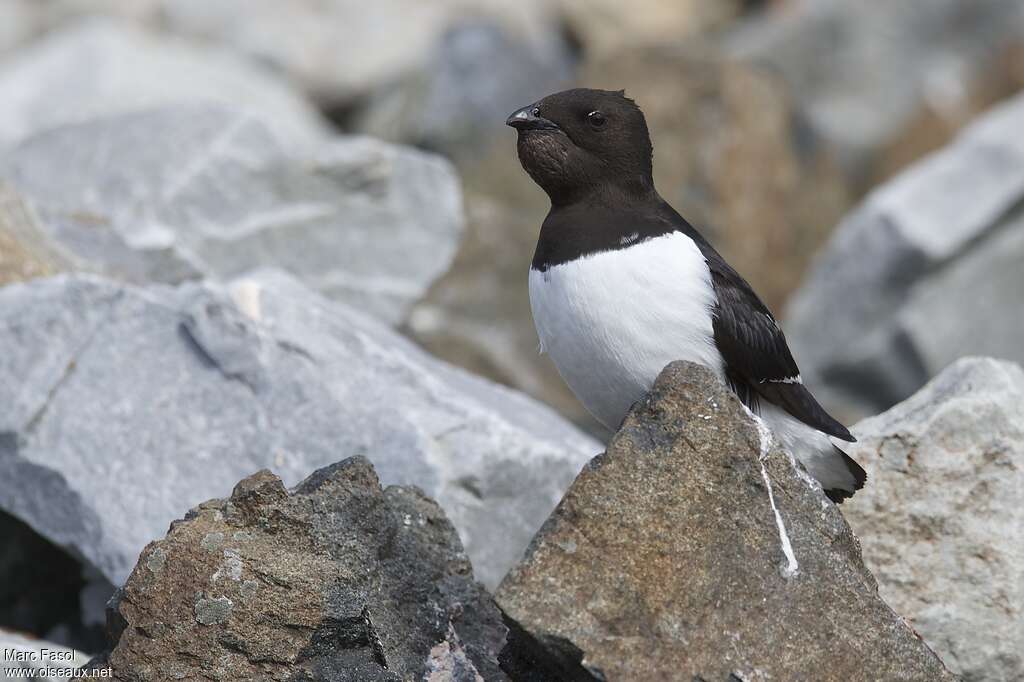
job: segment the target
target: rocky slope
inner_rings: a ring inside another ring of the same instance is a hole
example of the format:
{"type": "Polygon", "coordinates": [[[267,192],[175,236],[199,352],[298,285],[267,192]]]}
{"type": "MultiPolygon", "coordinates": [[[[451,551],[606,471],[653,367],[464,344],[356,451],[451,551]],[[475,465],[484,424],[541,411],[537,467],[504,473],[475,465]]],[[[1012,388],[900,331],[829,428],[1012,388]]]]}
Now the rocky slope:
{"type": "MultiPolygon", "coordinates": [[[[223,679],[393,680],[468,681],[490,680],[861,679],[954,680],[928,644],[933,644],[969,679],[1014,679],[1016,615],[1015,508],[998,512],[995,501],[1013,499],[1024,376],[1015,365],[979,359],[961,363],[909,402],[856,428],[863,441],[852,451],[870,470],[869,486],[847,503],[868,555],[836,506],[709,371],[679,362],[665,369],[649,399],[637,406],[606,451],[586,466],[498,590],[495,603],[474,580],[468,556],[441,508],[417,488],[380,486],[371,464],[360,456],[327,466],[289,490],[266,470],[241,481],[229,498],[204,502],[170,528],[166,538],[148,545],[107,613],[111,650],[92,666],[112,666],[116,679],[175,679],[203,675],[223,679]],[[911,616],[925,641],[888,604],[911,616]],[[878,567],[882,594],[868,566],[878,567]]],[[[267,378],[241,347],[214,333],[222,319],[185,322],[185,332],[246,389],[260,393],[267,378]]],[[[244,304],[272,329],[285,319],[268,291],[244,304]]],[[[322,350],[306,345],[311,358],[322,350]]]]}
{"type": "MultiPolygon", "coordinates": [[[[905,534],[921,526],[923,502],[902,501],[917,517],[893,511],[883,523],[876,500],[907,488],[907,475],[948,472],[945,498],[973,496],[956,485],[963,456],[901,456],[935,437],[938,453],[974,439],[970,421],[986,418],[1010,439],[1024,384],[1020,367],[988,360],[966,361],[900,408],[857,427],[866,437],[855,453],[871,468],[872,484],[853,517],[861,516],[868,552],[893,584],[880,591],[861,556],[860,544],[835,505],[710,372],[693,364],[675,363],[664,370],[650,398],[636,407],[607,449],[584,469],[492,599],[478,583],[453,527],[437,504],[413,487],[381,487],[371,464],[360,456],[321,469],[290,490],[267,470],[240,481],[229,498],[202,502],[144,550],[130,577],[108,606],[109,650],[89,667],[112,667],[115,679],[136,679],[427,680],[431,682],[743,679],[954,680],[954,676],[883,596],[920,613],[913,624],[930,627],[941,613],[920,612],[931,600],[916,580],[900,580],[912,558],[926,566],[937,590],[962,591],[971,580],[937,559],[942,551],[959,557],[987,536],[962,518],[957,533],[905,534]],[[886,550],[889,535],[909,553],[886,550]],[[921,602],[907,601],[900,589],[911,587],[921,602]]],[[[990,635],[997,648],[963,634],[927,629],[925,636],[941,645],[969,679],[1014,679],[1013,648],[996,649],[1013,634],[1014,619],[994,611],[981,613],[971,626],[990,635]],[[950,635],[963,645],[946,650],[950,635]]],[[[993,479],[1017,458],[996,441],[966,458],[992,486],[1013,486],[993,479]]],[[[981,610],[996,595],[975,592],[956,608],[981,610]]],[[[990,576],[1005,587],[1014,581],[1005,571],[990,576]]],[[[1013,570],[1012,555],[991,564],[1013,570]]]]}
{"type": "Polygon", "coordinates": [[[626,89],[649,113],[659,186],[778,310],[850,201],[951,137],[982,110],[1024,86],[1024,4],[997,0],[770,0],[432,0],[0,0],[0,286],[0,317],[0,626],[43,637],[35,642],[0,633],[1,649],[68,644],[98,652],[107,597],[133,573],[113,614],[114,662],[122,678],[273,673],[299,679],[553,680],[637,679],[947,679],[948,673],[874,592],[908,619],[953,671],[973,681],[1021,678],[1020,463],[1021,379],[1015,365],[987,360],[957,364],[914,397],[907,397],[966,352],[1024,360],[1019,296],[1024,248],[1024,106],[1019,98],[995,109],[944,149],[875,191],[841,226],[792,306],[787,331],[808,383],[847,423],[907,400],[857,428],[870,485],[843,508],[866,548],[781,452],[761,445],[744,413],[699,375],[678,370],[576,483],[502,590],[522,620],[504,617],[474,580],[495,587],[600,444],[525,397],[438,362],[393,331],[413,337],[435,356],[534,395],[589,429],[593,424],[537,349],[524,279],[547,200],[519,168],[504,117],[513,108],[571,84],[626,89]],[[139,551],[196,503],[199,507],[137,561],[139,551]],[[337,134],[370,133],[390,142],[337,134]]]}

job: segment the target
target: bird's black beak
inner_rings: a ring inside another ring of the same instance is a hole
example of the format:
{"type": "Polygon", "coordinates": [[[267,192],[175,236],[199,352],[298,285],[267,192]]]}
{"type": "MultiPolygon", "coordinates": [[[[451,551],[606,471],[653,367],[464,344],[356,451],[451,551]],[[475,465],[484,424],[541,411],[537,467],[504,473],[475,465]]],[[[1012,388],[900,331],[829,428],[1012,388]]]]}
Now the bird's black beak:
{"type": "Polygon", "coordinates": [[[506,121],[506,124],[520,131],[533,130],[559,130],[558,126],[551,121],[540,116],[538,107],[532,104],[516,111],[511,114],[506,121]]]}

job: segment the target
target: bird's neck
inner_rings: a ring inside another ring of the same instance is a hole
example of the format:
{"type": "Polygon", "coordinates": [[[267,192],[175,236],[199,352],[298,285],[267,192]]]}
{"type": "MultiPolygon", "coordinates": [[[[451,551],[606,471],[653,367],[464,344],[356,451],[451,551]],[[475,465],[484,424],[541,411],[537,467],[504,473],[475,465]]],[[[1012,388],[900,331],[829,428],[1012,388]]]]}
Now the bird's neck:
{"type": "Polygon", "coordinates": [[[591,254],[622,249],[636,242],[660,236],[677,229],[676,222],[665,217],[675,214],[654,190],[642,195],[633,194],[624,199],[621,194],[616,201],[606,201],[612,194],[608,192],[566,205],[552,207],[542,226],[532,264],[532,269],[541,271],[591,254]]]}
{"type": "Polygon", "coordinates": [[[549,192],[553,212],[577,206],[621,208],[632,205],[641,205],[661,200],[650,177],[634,176],[619,178],[613,180],[579,185],[571,189],[562,188],[559,192],[549,192]]]}

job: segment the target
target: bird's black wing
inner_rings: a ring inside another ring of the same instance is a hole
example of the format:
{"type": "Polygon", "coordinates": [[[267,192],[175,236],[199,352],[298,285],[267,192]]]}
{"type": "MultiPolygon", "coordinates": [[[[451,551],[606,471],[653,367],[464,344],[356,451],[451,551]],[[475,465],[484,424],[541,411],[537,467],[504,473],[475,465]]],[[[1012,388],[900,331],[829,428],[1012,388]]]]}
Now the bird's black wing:
{"type": "Polygon", "coordinates": [[[799,370],[780,327],[773,315],[748,284],[687,221],[665,203],[670,215],[662,215],[696,241],[708,264],[717,300],[713,321],[714,341],[725,362],[726,377],[743,402],[754,410],[761,398],[780,407],[802,422],[829,435],[851,442],[856,441],[848,429],[828,414],[802,383],[799,370]]]}
{"type": "Polygon", "coordinates": [[[718,303],[714,313],[713,326],[715,343],[726,364],[726,374],[734,389],[749,405],[761,398],[781,407],[801,421],[825,433],[850,442],[855,440],[848,430],[826,412],[802,383],[798,367],[792,356],[782,330],[771,313],[743,278],[715,253],[716,258],[707,258],[718,303]]]}

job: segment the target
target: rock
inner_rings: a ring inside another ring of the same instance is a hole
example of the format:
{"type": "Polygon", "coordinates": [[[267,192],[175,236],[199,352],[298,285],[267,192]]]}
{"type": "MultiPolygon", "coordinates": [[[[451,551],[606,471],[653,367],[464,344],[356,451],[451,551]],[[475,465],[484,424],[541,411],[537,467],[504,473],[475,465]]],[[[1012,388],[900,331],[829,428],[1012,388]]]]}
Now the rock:
{"type": "Polygon", "coordinates": [[[198,284],[138,288],[90,276],[63,276],[0,288],[0,507],[116,585],[123,583],[144,544],[164,531],[184,506],[224,493],[244,474],[268,467],[292,485],[318,467],[358,453],[370,456],[385,483],[415,483],[440,502],[457,528],[484,584],[495,585],[518,557],[582,465],[600,447],[545,408],[520,395],[439,362],[370,317],[319,296],[283,274],[263,272],[220,286],[198,284]]]}
{"type": "Polygon", "coordinates": [[[664,2],[660,0],[640,0],[630,3],[623,3],[612,0],[559,0],[558,4],[568,28],[586,52],[599,55],[614,52],[621,48],[663,44],[675,44],[721,28],[737,17],[743,8],[744,0],[721,0],[711,3],[700,0],[681,0],[674,2],[664,2]]]}
{"type": "Polygon", "coordinates": [[[41,2],[34,0],[5,0],[0,6],[0,58],[4,57],[4,52],[19,48],[46,33],[66,25],[100,15],[135,22],[146,22],[154,26],[159,25],[158,6],[159,0],[135,0],[131,3],[120,0],[48,0],[41,2]]]}
{"type": "Polygon", "coordinates": [[[853,417],[885,409],[909,396],[943,368],[963,355],[985,354],[1024,362],[1024,317],[1005,313],[1018,307],[1017,292],[1024,290],[1024,272],[1018,266],[1024,256],[1024,216],[1018,208],[1024,196],[1024,149],[1019,132],[1024,123],[1024,96],[1018,96],[971,125],[948,147],[922,161],[871,194],[838,228],[789,306],[786,330],[804,377],[826,405],[853,417]]]}
{"type": "Polygon", "coordinates": [[[1020,307],[1019,293],[1024,285],[1024,275],[1019,271],[1024,254],[1024,213],[1018,213],[1003,220],[998,220],[984,241],[967,247],[964,254],[930,277],[926,283],[913,289],[900,315],[899,326],[919,355],[920,360],[929,375],[939,371],[960,356],[973,353],[983,353],[1024,363],[1024,319],[1019,315],[1006,313],[1020,307]]]}
{"type": "Polygon", "coordinates": [[[34,211],[12,187],[0,181],[0,286],[12,282],[53,274],[69,266],[69,259],[47,235],[41,227],[34,211]]]}
{"type": "Polygon", "coordinates": [[[290,271],[321,292],[345,300],[394,324],[404,319],[408,308],[449,265],[461,236],[464,221],[458,180],[449,164],[438,157],[364,138],[338,138],[323,142],[314,152],[296,153],[251,114],[207,105],[182,106],[111,117],[56,129],[23,142],[0,160],[0,178],[5,178],[34,203],[50,236],[95,270],[133,282],[156,281],[174,283],[198,277],[228,278],[256,267],[275,266],[290,271]]]}
{"type": "Polygon", "coordinates": [[[956,362],[904,403],[853,427],[858,440],[849,452],[868,470],[869,484],[842,508],[862,544],[866,563],[878,579],[880,595],[909,620],[952,670],[968,681],[1024,679],[1024,513],[1018,499],[1024,484],[1024,372],[1018,364],[982,358],[968,358],[956,362]]]}
{"type": "MultiPolygon", "coordinates": [[[[126,584],[112,603],[113,649],[104,657],[117,679],[321,680],[335,682],[422,680],[458,682],[510,680],[498,658],[522,659],[497,606],[477,582],[454,529],[437,505],[416,488],[394,486],[382,490],[371,464],[361,456],[318,470],[291,491],[266,469],[237,483],[229,499],[206,501],[172,524],[165,538],[147,545],[126,584]]],[[[578,662],[570,662],[576,673],[559,679],[584,679],[578,662]]]]}
{"type": "Polygon", "coordinates": [[[400,79],[377,88],[350,118],[349,125],[360,132],[394,141],[409,143],[441,152],[452,158],[476,158],[505,137],[502,133],[505,119],[511,111],[567,85],[573,71],[574,60],[562,34],[553,28],[544,36],[528,42],[517,38],[496,22],[467,20],[448,29],[424,59],[421,67],[400,79]]]}
{"type": "Polygon", "coordinates": [[[0,629],[0,649],[3,653],[0,663],[0,669],[5,679],[12,679],[21,677],[42,680],[69,679],[71,670],[81,667],[88,661],[88,657],[80,652],[49,642],[28,637],[16,632],[0,629]],[[61,672],[54,674],[46,673],[47,669],[54,669],[61,672]]]}
{"type": "Polygon", "coordinates": [[[27,40],[32,34],[35,28],[33,10],[36,3],[32,0],[9,0],[0,5],[0,55],[27,40]]]}
{"type": "Polygon", "coordinates": [[[95,19],[74,24],[48,35],[0,62],[0,91],[5,93],[4,105],[0,111],[0,149],[8,147],[34,133],[103,116],[184,103],[220,104],[243,110],[260,119],[291,146],[316,144],[327,136],[327,127],[313,105],[273,74],[226,51],[144,31],[121,21],[95,19]]]}
{"type": "Polygon", "coordinates": [[[214,5],[204,0],[162,0],[159,13],[164,26],[177,33],[199,37],[227,45],[278,70],[300,84],[325,106],[343,106],[371,93],[376,87],[425,68],[427,57],[448,29],[469,17],[497,24],[528,41],[549,31],[551,10],[543,0],[509,3],[498,0],[439,0],[427,3],[389,0],[368,3],[351,0],[300,0],[283,4],[274,0],[222,0],[214,5]],[[280,26],[289,26],[289,40],[280,41],[280,26]]]}
{"type": "Polygon", "coordinates": [[[604,452],[585,468],[532,543],[523,561],[504,579],[495,598],[508,614],[532,632],[566,638],[584,651],[583,664],[601,669],[609,680],[725,679],[730,675],[746,680],[789,679],[839,680],[862,679],[943,680],[955,679],[911,628],[879,598],[875,581],[863,564],[857,540],[836,507],[826,500],[817,484],[766,436],[762,444],[758,426],[731,392],[704,367],[674,362],[660,376],[649,399],[638,405],[604,452]]]}
{"type": "Polygon", "coordinates": [[[981,110],[1024,86],[1024,72],[1019,69],[1019,51],[1024,44],[1024,5],[1000,0],[920,0],[897,3],[847,2],[843,0],[790,0],[738,26],[723,42],[732,56],[769,64],[785,76],[816,130],[840,149],[846,168],[860,189],[869,188],[905,163],[940,145],[981,110]]]}

